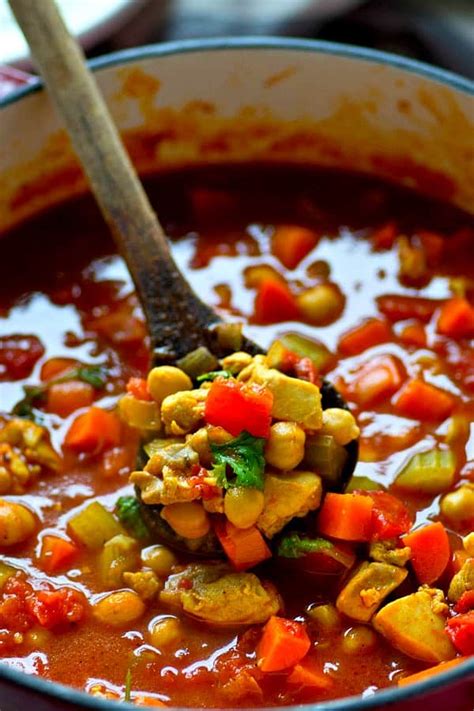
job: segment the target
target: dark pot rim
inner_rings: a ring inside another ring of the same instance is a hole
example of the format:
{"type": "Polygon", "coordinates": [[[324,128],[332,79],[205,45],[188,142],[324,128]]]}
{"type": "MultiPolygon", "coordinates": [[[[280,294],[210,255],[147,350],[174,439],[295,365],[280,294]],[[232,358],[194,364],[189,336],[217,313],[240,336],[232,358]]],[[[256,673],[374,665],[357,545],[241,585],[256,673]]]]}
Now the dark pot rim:
{"type": "MultiPolygon", "coordinates": [[[[275,50],[312,52],[337,56],[391,66],[446,85],[469,95],[474,95],[474,81],[422,62],[388,53],[361,47],[321,41],[271,37],[230,38],[186,40],[146,46],[119,51],[90,61],[89,66],[95,71],[142,60],[177,54],[210,51],[243,50],[247,49],[269,51],[275,50]]],[[[381,707],[385,708],[418,696],[423,696],[445,688],[457,682],[474,678],[474,656],[461,664],[428,679],[401,687],[390,687],[365,697],[353,696],[327,702],[279,707],[287,711],[304,708],[308,711],[359,711],[381,707]]],[[[34,693],[84,709],[94,709],[106,711],[117,709],[117,702],[94,697],[84,692],[19,671],[0,663],[0,681],[10,685],[29,689],[34,693]]],[[[0,101],[0,109],[15,103],[27,96],[43,89],[43,81],[39,79],[11,93],[0,101]]],[[[136,706],[122,702],[121,708],[133,710],[136,706]]]]}

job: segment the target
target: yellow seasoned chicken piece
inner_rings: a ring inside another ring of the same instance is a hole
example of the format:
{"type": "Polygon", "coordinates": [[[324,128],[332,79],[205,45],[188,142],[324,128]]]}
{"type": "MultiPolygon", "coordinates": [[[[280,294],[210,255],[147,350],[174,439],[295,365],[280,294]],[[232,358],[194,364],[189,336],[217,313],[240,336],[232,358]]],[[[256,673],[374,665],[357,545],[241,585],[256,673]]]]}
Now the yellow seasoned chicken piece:
{"type": "Polygon", "coordinates": [[[456,655],[456,651],[445,631],[445,627],[448,609],[444,601],[444,596],[441,590],[422,588],[419,591],[398,599],[384,606],[373,618],[373,624],[376,630],[381,634],[395,647],[410,657],[434,664],[453,659],[456,655]]]}
{"type": "Polygon", "coordinates": [[[286,474],[275,474],[270,472],[265,474],[264,495],[264,508],[257,521],[256,525],[269,539],[278,532],[294,517],[303,517],[310,511],[317,509],[321,501],[322,489],[321,478],[314,472],[294,470],[286,474]]]}
{"type": "Polygon", "coordinates": [[[172,575],[167,579],[164,590],[160,594],[161,602],[181,609],[188,614],[200,620],[219,625],[233,626],[263,623],[279,611],[281,604],[280,598],[274,586],[266,582],[261,582],[255,574],[246,572],[237,573],[230,570],[227,566],[211,564],[194,564],[186,567],[182,572],[172,575]]]}
{"type": "Polygon", "coordinates": [[[372,617],[383,601],[390,593],[404,581],[408,574],[407,570],[387,563],[379,562],[364,562],[358,568],[340,592],[335,605],[339,611],[352,619],[362,622],[369,622],[372,617]]]}
{"type": "Polygon", "coordinates": [[[161,417],[167,434],[177,436],[187,434],[196,429],[203,417],[204,413],[205,401],[208,393],[207,389],[202,388],[194,390],[177,392],[166,397],[163,401],[161,407],[161,417]]]}
{"type": "Polygon", "coordinates": [[[448,592],[449,601],[456,602],[460,599],[464,592],[466,592],[474,590],[474,558],[468,558],[459,571],[454,575],[451,581],[448,592]]]}

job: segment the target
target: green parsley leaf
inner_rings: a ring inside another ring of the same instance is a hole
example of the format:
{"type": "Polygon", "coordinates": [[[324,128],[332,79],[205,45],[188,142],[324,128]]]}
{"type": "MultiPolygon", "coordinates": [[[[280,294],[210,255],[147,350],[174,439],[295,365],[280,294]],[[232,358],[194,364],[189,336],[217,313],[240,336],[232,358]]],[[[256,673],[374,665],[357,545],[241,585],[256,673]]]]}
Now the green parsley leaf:
{"type": "Polygon", "coordinates": [[[299,533],[295,532],[291,532],[283,537],[279,543],[277,551],[280,557],[291,558],[299,558],[309,553],[316,553],[333,548],[333,544],[322,538],[317,538],[313,539],[301,537],[299,533]]]}
{"type": "Polygon", "coordinates": [[[133,496],[122,496],[117,500],[115,508],[118,519],[129,532],[137,539],[143,539],[149,537],[148,529],[142,517],[140,502],[133,496]]]}
{"type": "Polygon", "coordinates": [[[198,376],[196,377],[197,382],[212,381],[219,377],[222,377],[226,379],[232,377],[231,371],[227,370],[220,370],[216,371],[211,371],[198,376]]]}
{"type": "Polygon", "coordinates": [[[264,452],[265,439],[255,437],[246,432],[242,432],[238,437],[224,444],[211,444],[214,467],[211,472],[216,478],[218,485],[226,489],[239,486],[264,490],[264,471],[265,465],[264,452]],[[229,468],[234,476],[229,476],[229,468]]]}
{"type": "Polygon", "coordinates": [[[81,366],[71,372],[68,379],[76,378],[84,382],[89,384],[96,389],[102,389],[105,387],[107,380],[107,371],[103,366],[97,365],[93,365],[89,366],[81,366]]]}
{"type": "Polygon", "coordinates": [[[12,414],[22,418],[26,418],[31,420],[37,422],[39,418],[37,413],[34,411],[35,405],[39,405],[44,401],[46,392],[44,386],[23,386],[24,396],[20,401],[15,404],[12,410],[12,414]]]}

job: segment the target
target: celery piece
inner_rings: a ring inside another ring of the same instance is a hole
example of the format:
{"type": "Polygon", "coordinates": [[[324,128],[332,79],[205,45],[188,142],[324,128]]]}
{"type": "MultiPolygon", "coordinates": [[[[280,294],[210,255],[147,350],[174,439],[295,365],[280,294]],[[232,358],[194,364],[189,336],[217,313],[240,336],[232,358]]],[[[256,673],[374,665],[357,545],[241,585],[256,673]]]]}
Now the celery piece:
{"type": "Polygon", "coordinates": [[[110,539],[105,543],[99,556],[98,563],[99,576],[104,587],[108,589],[115,589],[121,586],[124,573],[136,570],[140,564],[140,559],[137,541],[127,535],[119,534],[110,539]]]}
{"type": "Polygon", "coordinates": [[[441,493],[450,489],[454,481],[456,466],[456,458],[453,452],[449,450],[434,449],[429,451],[415,454],[408,462],[397,477],[395,483],[399,488],[418,493],[435,495],[441,493]]]}
{"type": "Polygon", "coordinates": [[[217,369],[219,365],[217,358],[204,346],[201,346],[187,354],[175,364],[192,378],[217,369]]]}
{"type": "Polygon", "coordinates": [[[320,475],[324,482],[329,485],[333,486],[338,484],[348,455],[346,449],[337,443],[332,435],[326,435],[320,434],[307,437],[305,445],[305,453],[303,461],[304,466],[320,475]]]}
{"type": "Polygon", "coordinates": [[[239,351],[242,347],[242,343],[243,339],[242,334],[242,323],[236,322],[226,322],[217,324],[214,330],[217,336],[217,342],[220,347],[231,352],[239,351]]]}
{"type": "Polygon", "coordinates": [[[14,567],[5,563],[0,560],[0,590],[1,590],[9,578],[13,576],[18,571],[14,567]]]}
{"type": "Polygon", "coordinates": [[[279,368],[283,364],[285,355],[289,351],[301,358],[309,358],[320,373],[327,370],[334,361],[334,356],[324,344],[296,333],[289,333],[282,336],[277,340],[272,343],[266,357],[266,362],[268,367],[279,368]]]}
{"type": "Polygon", "coordinates": [[[115,536],[124,532],[121,526],[112,513],[107,510],[97,501],[90,504],[68,520],[68,529],[72,537],[77,541],[92,550],[101,548],[105,542],[109,540],[115,536]]]}
{"type": "Polygon", "coordinates": [[[374,481],[366,476],[352,476],[345,489],[345,493],[352,493],[353,491],[360,490],[368,491],[383,490],[384,487],[379,483],[374,481]]]}

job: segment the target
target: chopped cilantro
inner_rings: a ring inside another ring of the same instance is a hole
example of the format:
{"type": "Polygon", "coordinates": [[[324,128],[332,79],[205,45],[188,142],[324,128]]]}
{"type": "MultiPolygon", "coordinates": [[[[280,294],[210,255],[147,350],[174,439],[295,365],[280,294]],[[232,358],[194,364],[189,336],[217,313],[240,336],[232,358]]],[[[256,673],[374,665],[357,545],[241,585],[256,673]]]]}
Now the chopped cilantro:
{"type": "Polygon", "coordinates": [[[129,532],[137,539],[145,539],[148,535],[148,529],[142,517],[140,503],[134,496],[122,496],[117,500],[115,509],[118,519],[129,532]]]}
{"type": "Polygon", "coordinates": [[[256,488],[260,490],[264,489],[264,473],[265,461],[263,452],[265,443],[265,439],[255,437],[246,432],[242,432],[238,437],[224,444],[211,444],[214,466],[211,473],[216,477],[218,485],[226,489],[239,486],[256,488]],[[230,470],[234,476],[228,475],[230,470]]]}
{"type": "Polygon", "coordinates": [[[221,377],[227,379],[233,376],[230,370],[219,370],[217,371],[211,371],[198,376],[196,377],[197,382],[214,381],[217,377],[221,377]]]}
{"type": "Polygon", "coordinates": [[[91,385],[95,389],[101,389],[105,387],[107,380],[107,371],[102,365],[92,365],[90,366],[81,366],[74,370],[68,375],[67,380],[76,378],[91,385]]]}
{"type": "Polygon", "coordinates": [[[309,553],[315,553],[331,549],[333,545],[332,543],[322,538],[317,538],[313,539],[301,537],[299,533],[295,532],[291,532],[283,537],[280,541],[278,547],[278,554],[280,557],[291,558],[299,558],[309,553]]]}
{"type": "Polygon", "coordinates": [[[35,411],[35,406],[41,404],[45,398],[45,388],[41,386],[23,386],[24,396],[20,401],[16,403],[12,410],[12,414],[22,418],[26,418],[32,421],[38,421],[38,415],[35,411]]]}

